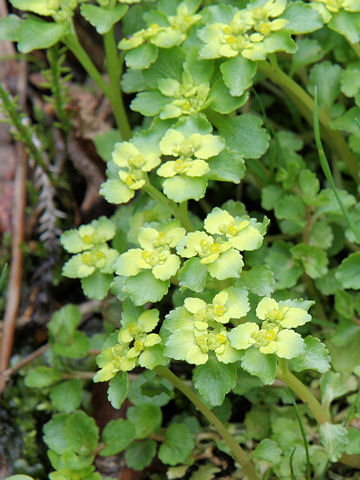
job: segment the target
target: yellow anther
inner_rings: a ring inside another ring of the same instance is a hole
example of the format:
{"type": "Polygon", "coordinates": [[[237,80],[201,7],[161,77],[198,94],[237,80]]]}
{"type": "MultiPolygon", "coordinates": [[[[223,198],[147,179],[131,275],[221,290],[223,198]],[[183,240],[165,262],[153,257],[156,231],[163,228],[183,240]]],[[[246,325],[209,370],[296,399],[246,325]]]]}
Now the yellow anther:
{"type": "Polygon", "coordinates": [[[220,305],[216,305],[214,308],[214,312],[215,316],[221,316],[226,312],[226,308],[225,307],[220,305]]]}
{"type": "Polygon", "coordinates": [[[209,249],[211,253],[216,253],[220,252],[221,249],[220,244],[214,242],[210,245],[209,249]]]}
{"type": "Polygon", "coordinates": [[[217,343],[222,344],[226,343],[226,341],[227,339],[225,334],[221,333],[216,335],[216,339],[217,343]]]}
{"type": "Polygon", "coordinates": [[[125,184],[129,186],[134,184],[136,181],[135,177],[133,176],[135,175],[130,174],[128,175],[127,176],[125,180],[125,184]]]}
{"type": "Polygon", "coordinates": [[[81,235],[81,237],[84,243],[89,244],[93,242],[93,236],[88,234],[85,234],[81,235]]]}
{"type": "Polygon", "coordinates": [[[101,251],[96,251],[96,256],[97,260],[99,260],[105,258],[105,254],[101,251]]]}
{"type": "Polygon", "coordinates": [[[237,235],[238,231],[238,230],[234,225],[230,225],[227,230],[228,234],[232,236],[233,236],[237,235]]]}
{"type": "Polygon", "coordinates": [[[87,264],[91,263],[92,257],[91,253],[90,252],[86,252],[82,254],[81,259],[83,263],[87,264]]]}
{"type": "Polygon", "coordinates": [[[134,348],[138,351],[142,351],[144,350],[144,346],[143,342],[142,342],[138,340],[137,339],[134,343],[134,348]]]}
{"type": "Polygon", "coordinates": [[[233,33],[232,28],[230,25],[228,25],[223,28],[223,32],[226,34],[231,34],[233,33]]]}
{"type": "Polygon", "coordinates": [[[183,160],[181,159],[179,159],[175,161],[174,166],[174,170],[179,173],[182,172],[185,166],[185,164],[183,160]]]}
{"type": "Polygon", "coordinates": [[[159,24],[155,23],[151,23],[153,24],[150,24],[149,29],[157,29],[159,28],[159,24]]]}
{"type": "Polygon", "coordinates": [[[276,331],[272,329],[273,330],[268,330],[265,335],[266,340],[271,341],[275,339],[276,335],[276,331]]]}
{"type": "Polygon", "coordinates": [[[226,43],[230,45],[234,45],[236,42],[236,37],[232,35],[230,35],[226,37],[226,43]]]}
{"type": "Polygon", "coordinates": [[[261,22],[257,30],[263,35],[266,36],[270,34],[271,32],[271,27],[269,23],[261,22]]]}

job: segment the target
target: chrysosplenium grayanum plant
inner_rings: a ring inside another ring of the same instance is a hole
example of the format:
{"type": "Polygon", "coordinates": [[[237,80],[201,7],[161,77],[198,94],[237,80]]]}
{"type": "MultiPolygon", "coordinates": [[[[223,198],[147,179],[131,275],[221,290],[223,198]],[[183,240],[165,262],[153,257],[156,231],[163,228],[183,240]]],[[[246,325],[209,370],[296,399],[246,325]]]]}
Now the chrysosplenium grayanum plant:
{"type": "MultiPolygon", "coordinates": [[[[360,410],[358,395],[353,396],[346,413],[331,408],[332,401],[354,388],[340,386],[339,348],[359,329],[353,314],[359,311],[359,210],[356,197],[359,180],[360,129],[360,2],[356,0],[259,0],[253,1],[179,0],[147,2],[127,1],[36,1],[10,0],[13,6],[31,13],[2,20],[3,29],[14,27],[13,37],[22,53],[64,42],[111,103],[118,130],[94,139],[99,152],[112,149],[100,194],[118,209],[110,219],[104,216],[62,234],[61,243],[70,256],[63,268],[64,277],[79,278],[85,295],[96,300],[116,298],[119,324],[102,335],[94,382],[109,382],[109,398],[117,409],[128,395],[134,405],[128,409],[127,419],[114,420],[105,427],[100,445],[96,424],[81,410],[58,414],[44,427],[53,471],[51,480],[100,479],[93,466],[94,454],[111,455],[124,451],[128,466],[143,471],[156,455],[168,469],[168,478],[214,478],[216,471],[183,477],[196,460],[197,434],[214,428],[217,447],[235,458],[232,478],[265,479],[324,478],[331,462],[360,468],[360,431],[348,423],[360,410]],[[76,10],[103,36],[108,76],[103,78],[79,42],[72,20],[76,10]],[[180,390],[206,418],[212,427],[202,426],[196,418],[183,413],[162,423],[161,407],[174,398],[173,386],[180,390]],[[231,424],[231,402],[243,394],[251,404],[240,429],[231,424]],[[328,347],[334,354],[335,372],[330,370],[330,354],[323,341],[336,329],[328,347]],[[129,94],[131,117],[130,125],[121,93],[129,94]],[[291,406],[291,389],[307,406],[291,406]],[[83,438],[71,439],[71,429],[83,428],[83,438]],[[321,143],[320,135],[332,160],[331,170],[321,143]],[[51,438],[55,429],[61,437],[60,443],[51,438]],[[315,394],[320,377],[321,398],[315,394]],[[323,306],[326,296],[335,298],[323,306]],[[116,45],[114,33],[122,37],[116,45]]],[[[78,313],[58,312],[48,327],[55,357],[84,358],[91,346],[84,332],[78,331],[78,313]]],[[[358,386],[360,358],[355,355],[347,376],[358,386]]]]}

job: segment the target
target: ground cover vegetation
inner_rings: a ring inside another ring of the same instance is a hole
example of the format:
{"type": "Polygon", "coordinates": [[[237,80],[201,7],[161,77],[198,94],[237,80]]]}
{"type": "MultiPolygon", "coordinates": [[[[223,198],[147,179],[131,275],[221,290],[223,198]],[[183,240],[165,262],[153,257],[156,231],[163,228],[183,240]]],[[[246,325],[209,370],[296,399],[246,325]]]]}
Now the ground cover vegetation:
{"type": "Polygon", "coordinates": [[[18,49],[2,60],[8,74],[0,87],[2,117],[14,139],[24,196],[27,191],[27,231],[19,236],[15,226],[23,221],[24,209],[14,211],[13,230],[6,226],[6,202],[2,212],[2,309],[5,313],[1,351],[2,435],[0,456],[3,478],[18,480],[185,479],[312,480],[360,479],[360,203],[360,0],[229,0],[117,0],[9,0],[9,14],[0,19],[0,39],[18,49]],[[18,62],[28,67],[27,95],[9,80],[15,78],[5,62],[18,62]],[[22,270],[23,282],[16,280],[16,268],[22,270]]]}

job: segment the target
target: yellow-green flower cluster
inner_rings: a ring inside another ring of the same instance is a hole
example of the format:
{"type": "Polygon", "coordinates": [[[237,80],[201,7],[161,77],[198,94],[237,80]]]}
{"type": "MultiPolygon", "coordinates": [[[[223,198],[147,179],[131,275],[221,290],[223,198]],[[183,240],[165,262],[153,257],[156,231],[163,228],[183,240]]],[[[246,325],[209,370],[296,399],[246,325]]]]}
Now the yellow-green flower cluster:
{"type": "Polygon", "coordinates": [[[235,328],[229,332],[228,337],[233,348],[240,350],[244,350],[253,346],[259,349],[260,353],[265,354],[275,354],[281,358],[290,359],[300,355],[304,352],[305,346],[304,341],[301,336],[292,329],[302,325],[311,320],[311,316],[307,313],[307,309],[311,304],[311,302],[304,308],[292,305],[292,301],[283,301],[277,302],[273,299],[269,297],[264,297],[257,306],[256,312],[257,316],[262,322],[261,326],[254,322],[247,322],[235,328]]]}
{"type": "Polygon", "coordinates": [[[110,274],[114,272],[114,263],[118,255],[117,251],[108,247],[106,242],[112,239],[115,235],[115,228],[113,223],[107,217],[101,217],[97,220],[93,220],[90,224],[81,226],[78,230],[73,229],[66,232],[61,236],[61,243],[68,252],[76,254],[69,259],[65,264],[63,268],[63,275],[70,278],[84,278],[89,276],[98,269],[101,273],[110,274]]]}
{"type": "Polygon", "coordinates": [[[325,22],[328,23],[331,19],[334,14],[338,13],[342,10],[349,12],[360,12],[360,0],[313,0],[312,4],[319,12],[325,22]]]}
{"type": "Polygon", "coordinates": [[[203,135],[196,133],[190,135],[186,137],[180,132],[173,129],[169,129],[160,143],[160,149],[163,154],[169,156],[177,157],[177,160],[170,160],[162,164],[157,170],[157,174],[167,179],[163,183],[163,188],[164,192],[168,197],[176,202],[182,202],[189,199],[195,199],[197,200],[205,195],[207,184],[206,174],[211,170],[206,160],[218,154],[224,147],[224,142],[220,137],[209,134],[203,135]]]}
{"type": "Polygon", "coordinates": [[[214,296],[212,302],[208,304],[202,299],[189,297],[185,301],[183,307],[179,307],[168,314],[164,326],[171,333],[166,342],[165,354],[177,360],[184,360],[192,364],[198,365],[206,363],[212,351],[221,363],[233,363],[240,359],[241,355],[231,346],[227,336],[227,330],[225,325],[229,322],[231,318],[236,319],[243,317],[249,310],[249,306],[246,289],[231,287],[214,296]]]}
{"type": "Polygon", "coordinates": [[[281,45],[278,43],[279,39],[277,35],[288,23],[286,19],[278,18],[284,11],[286,7],[286,0],[267,0],[266,2],[260,1],[250,4],[244,9],[237,11],[229,23],[223,23],[219,22],[211,24],[205,27],[199,32],[199,36],[205,44],[200,53],[203,58],[207,58],[234,57],[240,54],[244,57],[251,60],[261,60],[265,59],[267,54],[281,49],[281,45]]]}
{"type": "Polygon", "coordinates": [[[182,82],[172,78],[163,78],[158,81],[158,87],[160,91],[165,97],[169,97],[169,103],[167,103],[161,111],[159,115],[161,119],[177,118],[183,115],[193,115],[205,109],[209,103],[208,98],[210,90],[210,85],[207,83],[203,83],[197,84],[189,72],[184,72],[182,76],[182,82]]]}
{"type": "Polygon", "coordinates": [[[186,33],[190,27],[201,19],[201,15],[195,14],[191,11],[186,3],[182,3],[177,7],[175,15],[169,15],[166,20],[164,19],[165,24],[151,23],[148,28],[139,31],[121,40],[118,47],[123,50],[129,50],[140,46],[148,42],[158,47],[165,48],[169,48],[182,43],[186,38],[186,33]]]}
{"type": "Polygon", "coordinates": [[[109,202],[118,204],[127,202],[135,196],[135,192],[140,189],[145,185],[147,172],[149,172],[160,164],[160,159],[159,152],[154,150],[152,146],[147,146],[145,142],[141,142],[135,137],[132,142],[121,142],[116,144],[112,156],[113,166],[116,170],[106,183],[103,184],[100,191],[109,202]]]}
{"type": "Polygon", "coordinates": [[[151,270],[154,277],[158,280],[165,281],[175,275],[180,267],[180,257],[172,252],[179,242],[185,235],[185,229],[172,224],[161,232],[154,228],[146,227],[142,228],[139,233],[138,240],[141,248],[131,249],[120,255],[115,265],[117,274],[128,277],[136,275],[143,270],[151,270]]]}
{"type": "Polygon", "coordinates": [[[100,369],[96,374],[94,378],[95,382],[107,381],[114,377],[118,371],[129,371],[139,365],[146,368],[152,369],[154,365],[161,361],[163,347],[161,346],[162,339],[157,333],[151,333],[159,322],[159,312],[156,308],[142,313],[135,322],[128,323],[118,331],[117,337],[117,341],[114,345],[107,348],[97,357],[97,362],[100,369]]]}
{"type": "Polygon", "coordinates": [[[54,18],[58,22],[71,18],[75,9],[80,2],[77,0],[13,0],[12,5],[16,8],[27,11],[35,13],[42,16],[50,16],[54,18]]]}
{"type": "Polygon", "coordinates": [[[257,249],[261,246],[263,239],[263,225],[255,220],[246,216],[242,217],[234,217],[227,212],[216,207],[206,218],[204,223],[205,229],[208,233],[198,231],[188,233],[179,243],[177,249],[178,254],[185,258],[200,257],[200,263],[206,265],[208,271],[211,276],[219,280],[223,280],[229,278],[238,278],[243,266],[243,260],[240,251],[257,249]]]}

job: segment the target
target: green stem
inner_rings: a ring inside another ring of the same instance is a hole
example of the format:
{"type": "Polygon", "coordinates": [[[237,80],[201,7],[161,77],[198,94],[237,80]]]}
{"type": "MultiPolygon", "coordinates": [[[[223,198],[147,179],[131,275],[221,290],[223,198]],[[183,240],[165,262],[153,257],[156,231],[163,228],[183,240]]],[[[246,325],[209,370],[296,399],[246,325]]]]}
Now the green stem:
{"type": "MultiPolygon", "coordinates": [[[[305,118],[310,125],[313,125],[313,121],[314,101],[298,84],[287,75],[274,63],[265,62],[259,62],[259,69],[264,74],[274,83],[283,89],[294,103],[303,117],[305,118]]],[[[359,168],[357,159],[349,149],[345,140],[340,132],[331,129],[329,125],[329,119],[325,112],[319,110],[319,118],[321,126],[321,135],[326,142],[338,155],[344,162],[355,181],[359,184],[359,168]]]]}
{"type": "Polygon", "coordinates": [[[120,81],[122,72],[123,60],[123,55],[119,59],[114,33],[114,26],[111,30],[104,35],[104,44],[108,70],[111,95],[111,102],[113,109],[113,111],[117,125],[121,133],[123,140],[128,140],[131,136],[131,128],[127,116],[123,101],[120,85],[120,81]]]}
{"type": "Polygon", "coordinates": [[[110,101],[111,93],[110,88],[104,80],[100,73],[95,66],[88,55],[79,42],[74,32],[72,32],[63,39],[64,42],[68,49],[72,52],[79,62],[87,72],[92,79],[99,87],[103,92],[110,101]]]}
{"type": "Polygon", "coordinates": [[[245,474],[249,480],[259,480],[258,475],[251,461],[232,435],[230,435],[223,423],[218,418],[199,398],[192,390],[188,387],[170,370],[166,367],[162,366],[158,366],[154,369],[156,373],[169,381],[186,396],[213,426],[226,443],[231,450],[235,459],[242,467],[245,474]]]}
{"type": "Polygon", "coordinates": [[[143,189],[150,196],[163,205],[180,221],[184,228],[188,231],[194,231],[194,228],[188,216],[187,211],[183,212],[174,202],[169,199],[164,195],[155,187],[148,181],[144,186],[143,189]]]}
{"type": "Polygon", "coordinates": [[[291,373],[289,369],[287,360],[283,359],[278,359],[279,363],[278,378],[288,385],[304,403],[308,405],[313,415],[319,424],[329,423],[330,419],[319,402],[305,385],[296,377],[291,373]]]}
{"type": "MultiPolygon", "coordinates": [[[[307,404],[319,425],[326,423],[331,423],[331,420],[321,405],[310,391],[301,381],[290,372],[287,360],[283,359],[278,359],[278,372],[277,377],[290,387],[299,398],[306,404],[307,404]]],[[[339,461],[345,465],[360,469],[360,455],[351,455],[343,454],[339,461]]]]}

